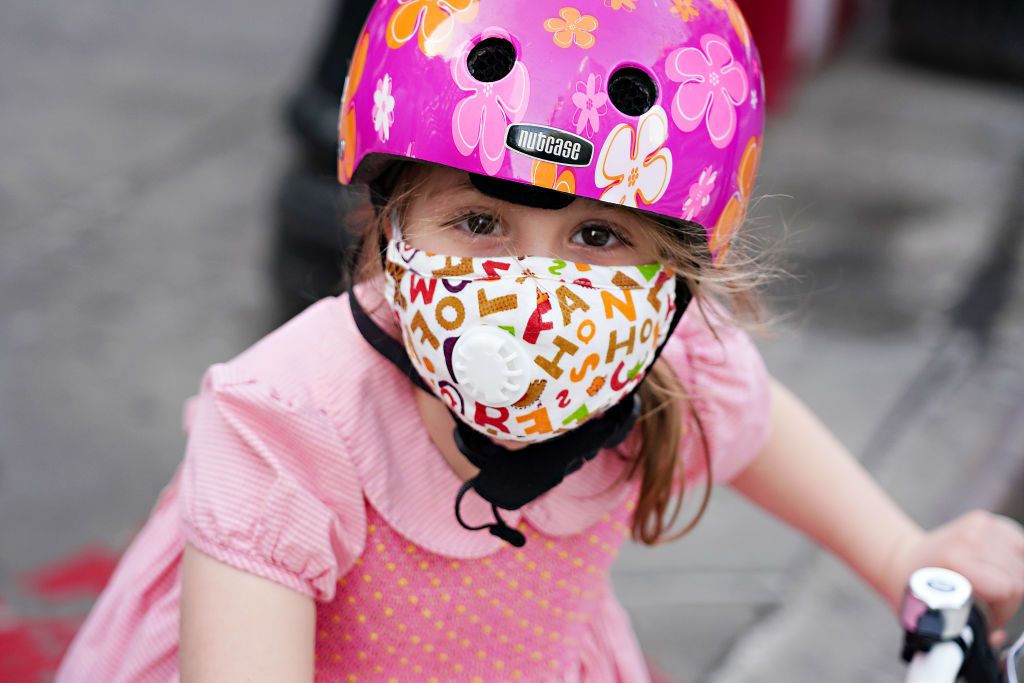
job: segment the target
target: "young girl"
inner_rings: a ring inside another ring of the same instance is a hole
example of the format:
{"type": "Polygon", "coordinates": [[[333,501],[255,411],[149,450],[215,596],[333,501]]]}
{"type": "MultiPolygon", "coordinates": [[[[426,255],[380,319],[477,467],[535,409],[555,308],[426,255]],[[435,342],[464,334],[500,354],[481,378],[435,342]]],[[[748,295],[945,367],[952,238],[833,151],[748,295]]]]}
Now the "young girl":
{"type": "Polygon", "coordinates": [[[610,589],[609,567],[628,535],[650,545],[671,539],[683,496],[698,493],[705,507],[710,484],[726,482],[841,557],[895,609],[911,570],[941,564],[966,574],[1000,627],[1019,606],[1024,585],[1024,533],[1007,519],[977,511],[926,533],[905,516],[803,405],[768,375],[752,343],[729,315],[753,311],[752,270],[731,243],[749,201],[761,147],[763,94],[757,55],[742,17],[730,0],[511,2],[488,0],[388,0],[378,3],[363,29],[342,100],[339,157],[340,181],[369,185],[373,204],[352,292],[317,303],[229,363],[212,365],[185,411],[190,437],[184,461],[70,648],[57,681],[566,681],[648,681],[649,675],[625,613],[610,589]]]}

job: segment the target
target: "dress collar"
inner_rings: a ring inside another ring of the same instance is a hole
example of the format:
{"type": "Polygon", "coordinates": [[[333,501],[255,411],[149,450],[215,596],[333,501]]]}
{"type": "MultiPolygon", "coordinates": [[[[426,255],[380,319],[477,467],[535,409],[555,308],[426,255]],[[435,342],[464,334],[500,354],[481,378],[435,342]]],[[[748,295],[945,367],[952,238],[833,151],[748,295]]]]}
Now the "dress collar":
{"type": "MultiPolygon", "coordinates": [[[[469,559],[494,554],[506,543],[484,531],[467,531],[455,520],[454,501],[462,482],[430,439],[418,409],[412,382],[364,341],[354,324],[346,296],[337,297],[329,309],[339,322],[333,326],[340,338],[333,340],[327,362],[330,371],[322,375],[328,384],[323,388],[327,411],[335,421],[361,479],[366,498],[396,531],[419,546],[444,556],[469,559]]],[[[605,450],[558,486],[517,511],[501,511],[509,526],[515,527],[524,521],[550,536],[566,536],[583,532],[636,492],[636,484],[620,481],[629,465],[617,453],[605,450]]],[[[469,524],[491,523],[490,505],[471,490],[463,501],[462,514],[469,524]]]]}

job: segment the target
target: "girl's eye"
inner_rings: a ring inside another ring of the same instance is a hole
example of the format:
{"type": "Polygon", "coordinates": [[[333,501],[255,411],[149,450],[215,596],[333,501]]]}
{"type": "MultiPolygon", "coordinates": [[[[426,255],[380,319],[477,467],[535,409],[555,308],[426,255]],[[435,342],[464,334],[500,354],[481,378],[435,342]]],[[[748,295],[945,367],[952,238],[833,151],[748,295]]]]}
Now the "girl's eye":
{"type": "Polygon", "coordinates": [[[475,235],[485,236],[489,236],[497,233],[500,227],[494,217],[484,214],[473,214],[457,220],[454,225],[475,235]]]}
{"type": "Polygon", "coordinates": [[[586,226],[579,230],[574,240],[588,247],[603,248],[624,244],[624,241],[613,231],[608,227],[597,225],[586,226]]]}

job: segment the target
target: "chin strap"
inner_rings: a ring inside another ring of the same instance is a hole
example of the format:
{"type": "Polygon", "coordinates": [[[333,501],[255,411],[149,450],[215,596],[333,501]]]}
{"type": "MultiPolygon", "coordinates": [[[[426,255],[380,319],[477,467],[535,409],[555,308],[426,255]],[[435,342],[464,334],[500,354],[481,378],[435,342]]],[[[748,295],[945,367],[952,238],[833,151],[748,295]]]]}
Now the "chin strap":
{"type": "MultiPolygon", "coordinates": [[[[449,408],[455,423],[453,437],[458,448],[480,471],[477,476],[463,484],[455,500],[455,517],[465,529],[474,531],[483,529],[517,547],[522,547],[526,541],[522,533],[508,526],[500,516],[498,509],[516,510],[545,493],[596,456],[602,449],[617,447],[628,437],[640,415],[641,405],[637,392],[641,382],[637,382],[633,390],[614,406],[576,427],[548,440],[531,444],[519,450],[511,451],[497,444],[465,423],[449,408]],[[475,527],[467,525],[460,513],[461,500],[471,488],[491,505],[496,522],[475,527]]],[[[348,293],[350,306],[356,325],[364,339],[379,353],[402,371],[418,387],[429,393],[434,393],[412,365],[403,344],[382,330],[363,309],[350,286],[348,293]]],[[[689,290],[682,278],[676,278],[675,310],[666,340],[671,336],[691,298],[689,290]]],[[[663,343],[656,351],[652,367],[664,347],[663,343]]]]}
{"type": "Polygon", "coordinates": [[[461,501],[466,493],[474,488],[477,478],[465,482],[460,488],[455,501],[455,513],[457,520],[463,528],[473,531],[488,529],[491,534],[507,542],[516,547],[523,547],[526,542],[525,535],[519,531],[508,526],[499,513],[496,505],[492,503],[491,508],[496,521],[492,524],[488,524],[477,526],[470,526],[462,519],[460,511],[461,501]]]}
{"type": "Polygon", "coordinates": [[[604,448],[613,448],[621,444],[630,433],[641,411],[639,398],[631,394],[610,409],[577,427],[549,440],[531,444],[519,450],[511,451],[497,444],[462,421],[457,419],[453,436],[458,449],[481,471],[475,479],[473,487],[481,497],[503,509],[516,510],[553,488],[596,456],[604,448]]]}
{"type": "Polygon", "coordinates": [[[404,346],[400,342],[380,328],[377,324],[362,307],[355,295],[352,287],[348,287],[348,294],[351,311],[358,330],[368,344],[405,374],[415,385],[429,393],[433,392],[416,370],[409,359],[404,346]]]}
{"type": "Polygon", "coordinates": [[[550,440],[531,445],[519,451],[511,452],[493,442],[458,420],[453,434],[459,450],[481,471],[477,476],[463,484],[455,501],[455,515],[461,526],[472,531],[485,529],[516,547],[525,545],[525,535],[507,525],[498,512],[499,507],[511,510],[517,509],[548,491],[597,455],[602,448],[618,446],[628,436],[640,414],[640,401],[634,394],[630,395],[599,418],[594,418],[572,431],[550,440]],[[474,527],[466,524],[460,513],[461,500],[470,489],[476,490],[479,495],[490,503],[496,522],[474,527]],[[576,433],[587,427],[586,433],[576,433]]]}

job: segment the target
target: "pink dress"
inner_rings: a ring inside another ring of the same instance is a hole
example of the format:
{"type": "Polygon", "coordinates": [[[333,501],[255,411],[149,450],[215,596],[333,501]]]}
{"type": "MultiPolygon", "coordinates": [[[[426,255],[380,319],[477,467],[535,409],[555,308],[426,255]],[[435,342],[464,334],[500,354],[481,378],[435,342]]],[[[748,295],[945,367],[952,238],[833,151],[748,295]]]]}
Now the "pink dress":
{"type": "MultiPolygon", "coordinates": [[[[315,598],[317,619],[316,681],[528,681],[647,682],[650,678],[627,615],[612,592],[608,570],[628,535],[638,482],[618,482],[625,463],[610,451],[602,454],[551,492],[504,518],[527,534],[528,545],[517,550],[485,532],[467,532],[454,520],[453,501],[461,483],[432,444],[417,411],[411,382],[363,341],[343,296],[320,301],[228,363],[210,366],[198,395],[186,403],[185,424],[190,434],[184,461],[132,544],[70,647],[56,678],[58,682],[178,681],[180,562],[185,541],[219,560],[315,598]]],[[[690,389],[708,437],[714,482],[730,481],[756,455],[767,436],[770,407],[768,375],[757,351],[745,333],[724,326],[716,340],[694,309],[686,314],[663,354],[690,389]]],[[[688,487],[698,496],[706,474],[698,438],[688,438],[682,449],[688,487]]],[[[462,508],[469,521],[489,521],[485,503],[471,492],[462,508]]]]}

